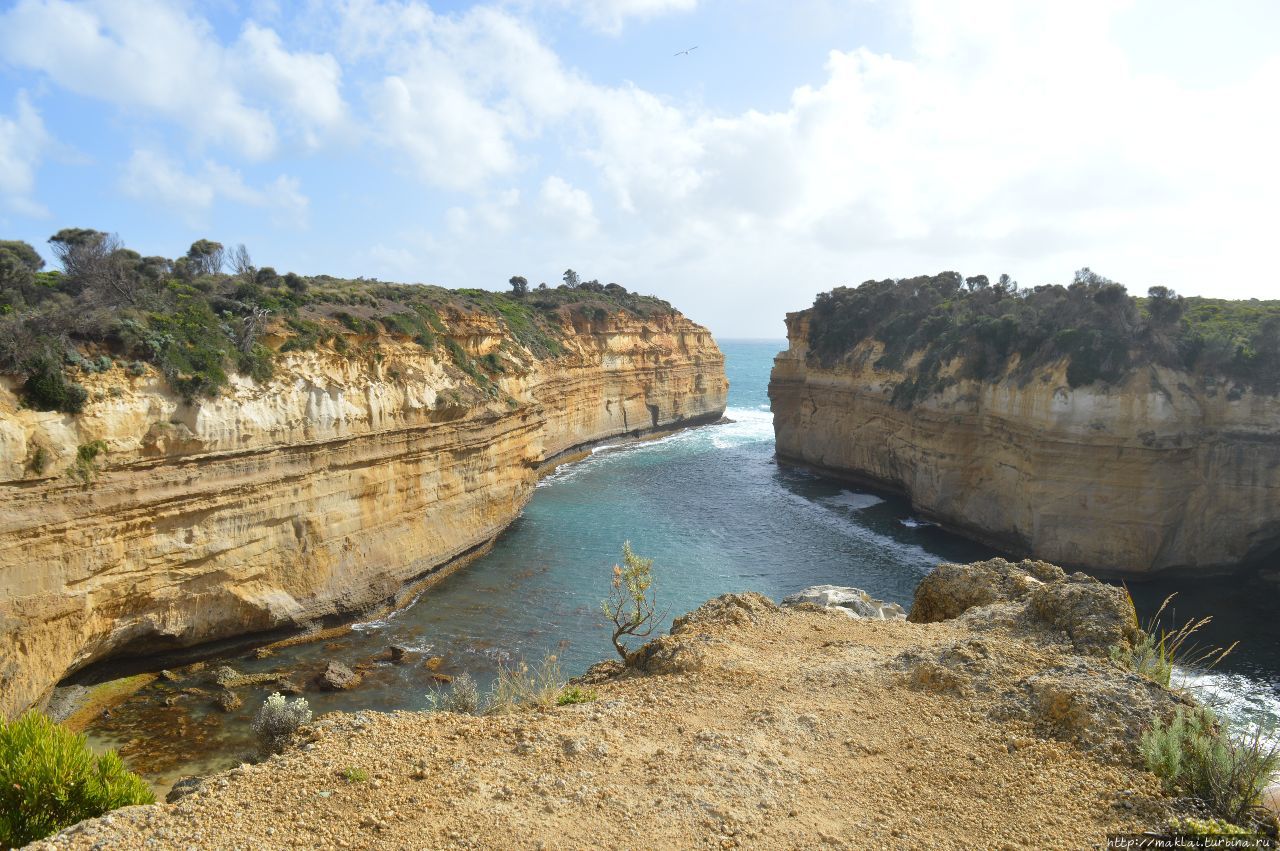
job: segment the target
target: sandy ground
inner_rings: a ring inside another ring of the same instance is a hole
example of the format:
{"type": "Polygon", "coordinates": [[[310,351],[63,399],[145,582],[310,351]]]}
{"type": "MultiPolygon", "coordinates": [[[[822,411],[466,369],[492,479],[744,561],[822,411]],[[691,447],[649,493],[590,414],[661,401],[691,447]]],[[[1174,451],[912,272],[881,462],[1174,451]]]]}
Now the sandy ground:
{"type": "Polygon", "coordinates": [[[755,600],[728,607],[681,633],[673,664],[650,666],[668,671],[613,679],[590,686],[600,695],[593,703],[485,717],[419,713],[331,715],[317,721],[298,746],[259,765],[246,766],[209,778],[204,789],[174,804],[125,809],[34,845],[39,848],[414,848],[541,849],[600,848],[1086,849],[1103,845],[1107,833],[1160,828],[1169,812],[1155,778],[1119,759],[1060,740],[1032,720],[1008,720],[1001,708],[1028,674],[1072,660],[1068,645],[1031,645],[999,628],[985,628],[979,643],[998,658],[974,689],[940,690],[912,673],[911,660],[974,646],[973,626],[960,622],[859,621],[827,612],[774,609],[755,600]]]}

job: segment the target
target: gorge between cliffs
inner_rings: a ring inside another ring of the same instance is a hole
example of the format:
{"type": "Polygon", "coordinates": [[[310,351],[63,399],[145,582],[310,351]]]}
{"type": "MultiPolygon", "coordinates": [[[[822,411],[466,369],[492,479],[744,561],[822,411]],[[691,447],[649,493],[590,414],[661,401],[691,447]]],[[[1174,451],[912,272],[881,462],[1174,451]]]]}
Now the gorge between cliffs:
{"type": "MultiPolygon", "coordinates": [[[[94,746],[119,748],[130,765],[144,772],[162,794],[177,777],[226,769],[241,762],[255,748],[248,722],[280,674],[302,685],[315,713],[425,709],[444,686],[434,676],[469,673],[486,685],[499,668],[556,654],[566,675],[579,674],[611,652],[598,607],[623,540],[655,560],[655,581],[671,617],[727,591],[755,590],[777,600],[811,585],[832,584],[861,587],[878,598],[909,606],[917,583],[941,561],[969,562],[994,553],[921,520],[908,502],[776,463],[767,382],[782,341],[719,340],[730,388],[725,422],[675,432],[654,441],[599,447],[542,477],[520,515],[485,554],[445,578],[400,611],[363,619],[350,630],[316,641],[276,649],[262,658],[243,647],[207,655],[208,672],[225,663],[245,677],[268,677],[268,681],[237,689],[244,706],[223,713],[199,673],[174,683],[147,673],[149,683],[88,726],[94,746]],[[333,659],[364,670],[364,683],[351,691],[321,692],[308,684],[333,659]],[[385,656],[393,644],[410,650],[410,663],[390,663],[385,656]]],[[[1269,586],[1178,578],[1159,579],[1129,586],[1142,617],[1149,617],[1167,593],[1179,592],[1188,613],[1216,615],[1204,640],[1221,645],[1240,639],[1241,647],[1217,670],[1196,677],[1196,683],[1226,702],[1234,718],[1280,720],[1280,661],[1273,650],[1269,586]]]]}

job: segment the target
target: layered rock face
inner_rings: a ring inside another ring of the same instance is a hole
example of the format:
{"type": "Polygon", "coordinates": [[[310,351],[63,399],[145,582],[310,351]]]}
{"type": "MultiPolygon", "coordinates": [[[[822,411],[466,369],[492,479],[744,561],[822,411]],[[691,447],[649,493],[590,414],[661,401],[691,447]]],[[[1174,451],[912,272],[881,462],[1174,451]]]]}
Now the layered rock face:
{"type": "Polygon", "coordinates": [[[788,314],[789,347],[775,361],[770,388],[779,457],[907,495],[919,512],[952,529],[1003,550],[1071,566],[1130,573],[1148,573],[1167,569],[1224,570],[1280,552],[1280,399],[1156,366],[1137,370],[1121,385],[1070,387],[1061,368],[985,382],[962,379],[905,409],[891,403],[892,390],[906,375],[875,368],[880,346],[864,343],[833,368],[820,367],[808,354],[808,314],[788,314]]]}
{"type": "Polygon", "coordinates": [[[275,377],[262,386],[238,377],[222,397],[185,405],[154,372],[134,375],[120,367],[92,377],[90,405],[78,416],[22,410],[10,384],[0,388],[0,715],[11,716],[39,700],[67,673],[107,657],[160,651],[253,632],[301,625],[389,600],[405,585],[489,541],[513,520],[532,493],[540,464],[586,442],[719,418],[727,399],[722,356],[707,330],[675,313],[642,318],[621,312],[563,332],[564,355],[540,361],[505,334],[493,317],[472,313],[445,317],[448,338],[474,359],[491,355],[502,368],[486,386],[465,375],[440,344],[429,352],[408,341],[382,343],[378,357],[344,357],[332,351],[293,352],[279,357],[275,377]],[[71,476],[78,450],[97,441],[107,450],[71,476]]]}

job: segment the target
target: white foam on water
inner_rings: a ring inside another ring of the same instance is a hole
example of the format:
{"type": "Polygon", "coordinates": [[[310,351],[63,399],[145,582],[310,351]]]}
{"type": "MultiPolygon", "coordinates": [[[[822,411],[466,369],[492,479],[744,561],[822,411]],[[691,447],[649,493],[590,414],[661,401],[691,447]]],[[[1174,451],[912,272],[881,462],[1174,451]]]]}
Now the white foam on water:
{"type": "Polygon", "coordinates": [[[784,488],[780,488],[780,496],[788,502],[803,509],[805,513],[819,522],[841,533],[848,538],[866,543],[878,551],[891,554],[902,564],[913,567],[923,574],[934,568],[939,559],[918,545],[902,543],[852,521],[845,511],[832,508],[794,493],[784,488]]]}
{"type": "Polygon", "coordinates": [[[824,504],[843,507],[851,511],[860,511],[874,506],[883,503],[883,499],[874,495],[847,490],[839,494],[821,499],[824,504]]]}
{"type": "Polygon", "coordinates": [[[1172,679],[1172,685],[1187,690],[1198,700],[1228,718],[1238,731],[1247,733],[1260,725],[1270,743],[1280,746],[1280,695],[1243,674],[1175,668],[1172,679]]]}
{"type": "Polygon", "coordinates": [[[903,526],[909,528],[923,528],[936,526],[937,524],[926,520],[922,520],[915,518],[904,518],[897,521],[903,526]]]}
{"type": "Polygon", "coordinates": [[[657,439],[639,442],[606,443],[592,448],[587,458],[561,465],[538,482],[536,487],[547,487],[570,480],[586,471],[635,453],[664,452],[684,446],[697,447],[709,444],[717,449],[727,449],[774,439],[771,412],[747,408],[729,408],[725,415],[731,422],[682,430],[657,439]]]}

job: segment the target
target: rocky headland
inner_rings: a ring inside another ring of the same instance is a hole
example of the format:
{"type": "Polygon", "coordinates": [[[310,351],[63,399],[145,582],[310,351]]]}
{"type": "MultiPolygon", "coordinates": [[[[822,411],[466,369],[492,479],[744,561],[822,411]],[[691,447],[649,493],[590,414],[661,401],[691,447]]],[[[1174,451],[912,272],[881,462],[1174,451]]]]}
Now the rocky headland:
{"type": "Polygon", "coordinates": [[[445,712],[332,714],[304,727],[284,754],[184,785],[173,803],[130,808],[78,825],[33,848],[278,848],[613,848],[656,847],[771,848],[1100,848],[1107,834],[1164,830],[1170,818],[1196,811],[1192,802],[1167,798],[1136,754],[1139,733],[1155,719],[1170,716],[1185,699],[1108,661],[1109,650],[1139,637],[1131,605],[1122,590],[1047,564],[995,562],[941,566],[921,584],[908,618],[849,589],[820,588],[782,607],[756,593],[721,596],[675,621],[670,633],[636,649],[625,664],[602,662],[575,683],[593,693],[590,702],[481,717],[445,712]]]}
{"type": "Polygon", "coordinates": [[[777,356],[770,384],[778,458],[908,497],[920,515],[1002,551],[1092,570],[1138,575],[1173,570],[1210,574],[1261,562],[1280,552],[1280,398],[1272,381],[1280,321],[1257,320],[1265,308],[1216,300],[1133,299],[1111,283],[1039,288],[1029,295],[947,276],[873,283],[823,296],[816,307],[787,316],[788,348],[777,356]]]}
{"type": "Polygon", "coordinates": [[[151,334],[166,370],[91,344],[66,356],[83,366],[66,368],[85,399],[79,412],[41,410],[29,403],[35,378],[0,377],[0,715],[10,717],[43,700],[66,675],[100,660],[146,655],[249,634],[313,627],[407,594],[413,583],[459,565],[513,521],[533,491],[541,467],[593,442],[716,420],[724,411],[727,389],[722,356],[708,331],[658,301],[611,291],[531,294],[524,301],[495,294],[453,294],[433,288],[330,284],[327,296],[314,282],[299,319],[270,319],[251,350],[270,375],[230,374],[214,392],[192,392],[195,343],[176,350],[172,340],[186,328],[151,334]]]}

